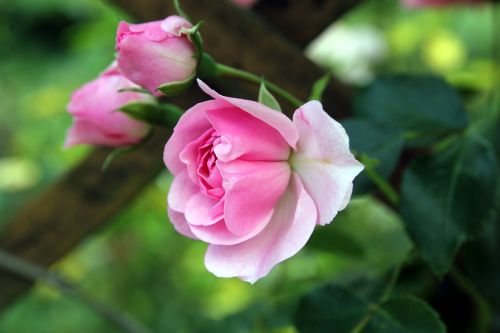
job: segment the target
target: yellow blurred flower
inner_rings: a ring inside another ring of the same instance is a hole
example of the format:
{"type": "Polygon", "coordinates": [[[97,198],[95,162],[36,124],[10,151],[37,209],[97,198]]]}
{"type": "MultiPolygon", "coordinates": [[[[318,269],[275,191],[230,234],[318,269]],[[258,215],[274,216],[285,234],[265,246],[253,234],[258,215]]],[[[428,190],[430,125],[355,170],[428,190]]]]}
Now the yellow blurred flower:
{"type": "Polygon", "coordinates": [[[430,69],[440,74],[446,74],[458,70],[463,67],[466,61],[467,53],[464,43],[455,35],[447,31],[438,31],[424,43],[422,51],[422,56],[425,63],[430,69]]]}

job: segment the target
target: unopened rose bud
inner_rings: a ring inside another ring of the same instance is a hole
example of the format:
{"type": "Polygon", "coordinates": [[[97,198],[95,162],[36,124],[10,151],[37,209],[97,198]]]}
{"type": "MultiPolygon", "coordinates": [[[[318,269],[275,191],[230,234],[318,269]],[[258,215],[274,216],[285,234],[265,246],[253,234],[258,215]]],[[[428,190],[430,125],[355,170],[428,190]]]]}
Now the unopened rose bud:
{"type": "Polygon", "coordinates": [[[68,111],[74,118],[73,125],[68,131],[65,143],[65,147],[83,144],[103,145],[115,147],[132,145],[138,143],[149,131],[151,126],[141,121],[136,120],[117,110],[125,104],[136,101],[155,103],[154,97],[147,94],[126,91],[118,92],[122,89],[138,87],[122,75],[114,63],[113,65],[96,79],[86,84],[74,92],[68,106],[68,111]]]}
{"type": "Polygon", "coordinates": [[[156,89],[164,85],[179,82],[185,82],[194,77],[196,71],[197,61],[195,54],[195,47],[186,34],[182,33],[182,29],[188,29],[193,26],[186,20],[179,16],[170,16],[161,21],[156,21],[140,24],[129,24],[125,22],[120,22],[117,33],[116,48],[118,52],[118,63],[123,75],[133,82],[157,95],[162,94],[156,89]]]}

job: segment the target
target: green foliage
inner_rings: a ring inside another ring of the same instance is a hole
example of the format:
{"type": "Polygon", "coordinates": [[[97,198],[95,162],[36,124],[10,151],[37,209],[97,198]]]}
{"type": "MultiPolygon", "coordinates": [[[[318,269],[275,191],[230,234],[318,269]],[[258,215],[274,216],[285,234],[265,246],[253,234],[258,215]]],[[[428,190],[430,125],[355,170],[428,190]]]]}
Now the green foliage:
{"type": "Polygon", "coordinates": [[[374,302],[365,296],[351,288],[336,286],[326,286],[310,292],[301,301],[295,315],[295,321],[299,332],[316,333],[330,332],[343,333],[442,333],[446,331],[436,312],[422,300],[411,296],[395,297],[386,301],[374,302]]]}
{"type": "MultiPolygon", "coordinates": [[[[358,153],[363,153],[377,161],[374,169],[378,174],[384,178],[388,178],[393,172],[404,145],[404,131],[398,128],[376,124],[367,119],[359,118],[354,118],[343,121],[342,124],[345,128],[350,138],[350,143],[351,149],[358,153]]],[[[355,193],[364,193],[372,189],[371,182],[364,172],[355,181],[355,193]]]]}
{"type": "Polygon", "coordinates": [[[460,245],[467,239],[477,233],[491,215],[495,200],[497,173],[497,168],[495,156],[489,144],[478,138],[472,137],[466,137],[455,140],[448,145],[435,151],[432,155],[419,158],[414,161],[404,176],[401,192],[401,213],[407,228],[422,256],[429,264],[436,274],[441,275],[447,271],[460,245]]]}
{"type": "Polygon", "coordinates": [[[367,333],[445,333],[446,330],[437,313],[426,303],[420,299],[410,296],[403,296],[390,299],[379,307],[375,309],[375,313],[374,317],[362,332],[367,333]]]}
{"type": "Polygon", "coordinates": [[[184,111],[177,106],[169,103],[163,103],[131,102],[122,106],[118,111],[125,113],[131,117],[145,122],[154,125],[172,128],[174,128],[183,112],[184,111]]]}
{"type": "Polygon", "coordinates": [[[165,96],[170,97],[178,96],[179,95],[188,89],[193,83],[195,76],[194,78],[194,75],[182,81],[170,82],[157,87],[157,90],[164,94],[165,96]]]}
{"type": "Polygon", "coordinates": [[[370,307],[370,302],[360,295],[347,288],[332,286],[328,286],[314,290],[305,296],[301,301],[296,312],[295,321],[299,332],[303,332],[318,333],[327,332],[350,333],[368,311],[370,307]]]}
{"type": "Polygon", "coordinates": [[[392,128],[404,130],[408,138],[414,137],[427,139],[424,143],[428,143],[430,139],[437,139],[448,133],[466,128],[468,121],[462,102],[456,91],[446,84],[442,79],[435,77],[400,75],[392,75],[379,78],[356,98],[355,115],[385,128],[392,128]]]}

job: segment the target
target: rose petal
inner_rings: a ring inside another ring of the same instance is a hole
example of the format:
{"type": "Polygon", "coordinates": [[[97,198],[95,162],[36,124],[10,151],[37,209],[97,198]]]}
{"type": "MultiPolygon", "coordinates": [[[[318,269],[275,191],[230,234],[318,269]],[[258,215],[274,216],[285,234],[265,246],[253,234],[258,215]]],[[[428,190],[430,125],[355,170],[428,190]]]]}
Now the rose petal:
{"type": "Polygon", "coordinates": [[[121,40],[117,59],[119,66],[126,77],[130,80],[156,94],[156,88],[166,83],[178,81],[182,81],[192,76],[194,68],[196,67],[196,59],[193,57],[194,51],[192,44],[184,37],[169,37],[163,41],[159,42],[155,42],[136,34],[125,37],[121,40]]]}
{"type": "Polygon", "coordinates": [[[314,229],[317,217],[315,205],[312,199],[304,189],[299,177],[294,174],[287,190],[277,207],[271,220],[265,229],[256,236],[242,243],[230,246],[210,245],[205,256],[205,264],[208,270],[219,277],[237,277],[252,283],[267,275],[274,266],[297,253],[306,243],[314,229]]]}
{"type": "Polygon", "coordinates": [[[349,150],[348,138],[343,127],[324,112],[320,103],[316,101],[311,101],[300,108],[294,114],[293,121],[299,132],[299,138],[296,151],[291,158],[292,168],[298,172],[307,191],[315,201],[318,211],[318,223],[322,225],[329,223],[336,215],[338,211],[345,207],[350,196],[353,179],[363,170],[363,165],[357,161],[349,150]]]}
{"type": "Polygon", "coordinates": [[[198,184],[199,180],[198,179],[198,162],[199,146],[208,139],[213,131],[211,128],[207,130],[196,139],[191,142],[185,146],[185,148],[181,151],[179,155],[179,159],[184,163],[187,170],[190,178],[194,183],[198,184]]]}
{"type": "Polygon", "coordinates": [[[181,172],[175,176],[169,190],[168,197],[168,205],[171,209],[181,213],[185,212],[186,207],[187,203],[195,194],[199,192],[199,187],[192,182],[188,175],[186,171],[181,172]]]}
{"type": "Polygon", "coordinates": [[[270,212],[269,216],[268,216],[251,232],[245,235],[241,236],[236,235],[230,232],[227,227],[223,220],[216,223],[212,225],[205,226],[195,225],[189,225],[191,232],[199,239],[205,242],[210,244],[225,245],[231,245],[240,243],[245,241],[253,237],[262,231],[266,226],[272,216],[273,212],[270,212]]]}
{"type": "Polygon", "coordinates": [[[353,184],[351,183],[346,193],[345,194],[344,199],[339,208],[339,211],[341,211],[346,208],[348,204],[350,201],[352,195],[353,189],[353,184]]]}
{"type": "Polygon", "coordinates": [[[290,147],[277,130],[266,123],[246,112],[234,107],[228,108],[219,108],[206,111],[207,117],[218,133],[224,138],[223,145],[219,148],[215,147],[215,151],[219,159],[227,162],[237,158],[245,160],[278,161],[283,161],[288,159],[290,152],[290,147]]]}
{"type": "Polygon", "coordinates": [[[286,162],[268,162],[256,161],[252,162],[236,160],[234,161],[225,163],[220,161],[217,163],[223,179],[223,186],[226,192],[225,197],[225,204],[224,208],[225,222],[229,231],[237,235],[244,235],[250,233],[266,220],[287,188],[291,174],[290,165],[286,162]]]}
{"type": "Polygon", "coordinates": [[[197,239],[197,238],[191,231],[188,225],[183,213],[180,213],[168,208],[168,214],[170,222],[172,223],[177,232],[187,237],[194,238],[192,239],[197,239]]]}
{"type": "Polygon", "coordinates": [[[220,210],[216,209],[218,202],[219,204],[220,199],[209,196],[202,193],[198,193],[191,197],[191,198],[187,204],[185,212],[185,217],[190,225],[198,225],[207,226],[212,225],[218,222],[224,218],[223,214],[220,210]]]}
{"type": "Polygon", "coordinates": [[[298,133],[296,129],[287,117],[283,114],[267,107],[260,103],[253,101],[229,97],[223,96],[219,94],[207,86],[205,83],[198,79],[198,84],[203,91],[216,100],[226,102],[226,107],[231,106],[235,106],[267,124],[277,130],[288,144],[295,149],[298,138],[298,133]]]}
{"type": "Polygon", "coordinates": [[[164,19],[161,23],[161,27],[164,31],[176,36],[180,36],[181,34],[180,32],[182,28],[184,28],[188,29],[192,27],[191,23],[184,18],[180,16],[175,15],[171,15],[164,19]]]}
{"type": "Polygon", "coordinates": [[[69,147],[82,144],[103,145],[111,147],[116,147],[132,145],[138,143],[141,139],[141,137],[133,137],[129,136],[124,133],[113,133],[104,128],[89,121],[76,117],[72,126],[67,132],[66,139],[63,146],[67,148],[69,147]]]}
{"type": "Polygon", "coordinates": [[[170,138],[165,145],[164,154],[164,161],[168,169],[175,175],[181,172],[185,168],[185,164],[180,161],[179,156],[181,151],[184,150],[187,145],[198,138],[203,133],[212,127],[205,114],[205,110],[208,108],[215,108],[221,104],[220,102],[212,100],[212,101],[201,102],[192,107],[183,114],[177,124],[170,138]]]}
{"type": "Polygon", "coordinates": [[[168,31],[163,30],[161,25],[162,21],[153,21],[145,23],[137,24],[130,24],[128,27],[131,32],[136,33],[144,33],[146,38],[152,41],[159,42],[172,35],[167,32],[168,31]]]}

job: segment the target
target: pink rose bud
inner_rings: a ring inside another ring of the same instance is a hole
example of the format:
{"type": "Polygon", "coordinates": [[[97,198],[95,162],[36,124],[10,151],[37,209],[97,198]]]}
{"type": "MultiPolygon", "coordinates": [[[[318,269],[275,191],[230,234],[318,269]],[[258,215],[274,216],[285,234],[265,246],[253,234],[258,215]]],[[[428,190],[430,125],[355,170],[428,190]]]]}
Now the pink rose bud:
{"type": "Polygon", "coordinates": [[[292,121],[283,114],[254,101],[221,96],[200,81],[201,88],[214,99],[195,105],[182,116],[165,147],[164,160],[167,167],[175,177],[168,195],[168,211],[170,219],[177,231],[186,236],[204,241],[209,244],[205,259],[207,270],[220,277],[238,277],[252,283],[267,275],[273,266],[297,253],[307,242],[317,224],[322,225],[329,224],[339,211],[345,208],[351,196],[353,180],[364,168],[349,151],[349,140],[343,127],[325,113],[320,102],[316,101],[309,102],[296,110],[292,121]]]}
{"type": "Polygon", "coordinates": [[[408,6],[409,7],[416,7],[437,6],[441,6],[457,4],[476,4],[482,2],[482,0],[403,0],[404,5],[408,6]]]}
{"type": "Polygon", "coordinates": [[[181,28],[192,28],[191,24],[183,18],[178,16],[170,16],[162,21],[156,21],[140,24],[129,24],[125,22],[120,22],[117,33],[116,48],[118,52],[118,64],[125,77],[155,94],[161,95],[156,89],[161,85],[188,80],[195,75],[197,63],[195,56],[195,47],[189,40],[186,34],[181,33],[181,28]]]}
{"type": "Polygon", "coordinates": [[[128,103],[137,101],[154,102],[154,97],[146,94],[131,92],[118,92],[119,89],[138,87],[123,76],[114,64],[96,79],[86,84],[74,92],[68,106],[68,111],[74,118],[72,127],[68,130],[64,146],[68,147],[80,144],[104,145],[116,147],[136,144],[149,132],[150,125],[132,118],[117,110],[122,106],[128,103]]]}

